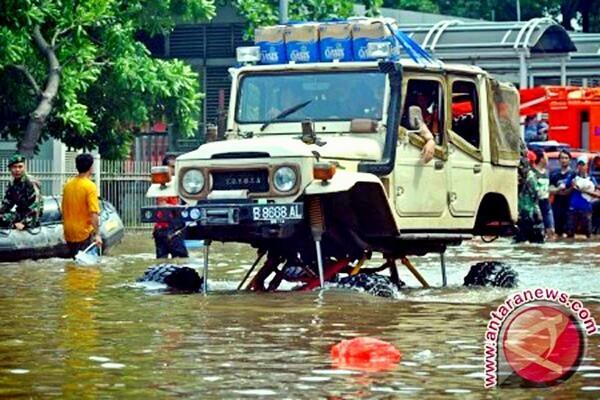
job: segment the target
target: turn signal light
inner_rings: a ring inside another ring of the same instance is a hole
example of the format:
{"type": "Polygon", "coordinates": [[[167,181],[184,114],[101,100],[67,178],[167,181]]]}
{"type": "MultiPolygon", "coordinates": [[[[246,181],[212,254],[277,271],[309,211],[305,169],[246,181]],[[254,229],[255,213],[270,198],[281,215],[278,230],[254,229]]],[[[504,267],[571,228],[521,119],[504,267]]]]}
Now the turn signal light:
{"type": "Polygon", "coordinates": [[[329,163],[316,163],[313,168],[313,175],[314,179],[325,181],[331,180],[336,171],[336,165],[329,163]]]}
{"type": "Polygon", "coordinates": [[[151,172],[151,180],[152,184],[157,184],[164,185],[170,182],[171,176],[168,166],[159,166],[155,167],[152,167],[151,172]]]}

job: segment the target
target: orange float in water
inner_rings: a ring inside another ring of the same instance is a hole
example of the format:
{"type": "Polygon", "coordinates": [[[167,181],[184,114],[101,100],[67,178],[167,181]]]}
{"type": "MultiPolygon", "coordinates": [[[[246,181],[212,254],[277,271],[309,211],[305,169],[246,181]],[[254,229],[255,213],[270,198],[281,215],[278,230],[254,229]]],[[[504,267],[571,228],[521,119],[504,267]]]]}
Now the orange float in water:
{"type": "Polygon", "coordinates": [[[360,370],[370,372],[374,372],[390,370],[395,368],[401,359],[401,353],[395,346],[389,343],[375,338],[367,337],[359,337],[349,340],[343,340],[331,347],[331,356],[334,366],[338,368],[360,370]]]}

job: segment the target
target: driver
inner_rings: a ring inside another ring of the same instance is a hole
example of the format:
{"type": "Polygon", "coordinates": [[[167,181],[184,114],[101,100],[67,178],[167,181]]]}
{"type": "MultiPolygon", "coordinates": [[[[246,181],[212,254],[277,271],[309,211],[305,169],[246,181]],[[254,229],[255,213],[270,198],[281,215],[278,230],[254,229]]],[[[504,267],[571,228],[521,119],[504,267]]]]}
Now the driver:
{"type": "Polygon", "coordinates": [[[405,114],[408,118],[408,111],[411,105],[420,107],[424,123],[419,126],[419,134],[425,141],[421,154],[421,160],[425,165],[432,160],[434,156],[436,143],[435,139],[438,134],[440,129],[439,124],[438,114],[436,101],[432,97],[433,92],[429,92],[420,88],[412,91],[407,103],[405,114]]]}
{"type": "MultiPolygon", "coordinates": [[[[301,91],[293,84],[282,86],[279,92],[279,102],[272,107],[267,113],[267,118],[270,119],[277,117],[280,113],[307,100],[308,99],[302,99],[300,95],[301,91]]],[[[295,120],[297,119],[301,119],[307,115],[300,109],[292,114],[291,118],[295,120]]]]}
{"type": "Polygon", "coordinates": [[[416,104],[421,108],[424,121],[427,126],[431,132],[436,136],[439,132],[439,127],[438,108],[436,102],[432,97],[432,93],[419,90],[416,93],[416,104]]]}

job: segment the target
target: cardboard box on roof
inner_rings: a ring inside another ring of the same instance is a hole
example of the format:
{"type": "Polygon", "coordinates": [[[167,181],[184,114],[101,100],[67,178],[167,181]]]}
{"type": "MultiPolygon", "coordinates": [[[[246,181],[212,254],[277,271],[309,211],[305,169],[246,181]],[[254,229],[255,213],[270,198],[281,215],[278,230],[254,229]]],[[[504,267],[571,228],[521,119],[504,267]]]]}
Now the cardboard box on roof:
{"type": "Polygon", "coordinates": [[[285,32],[286,52],[288,60],[299,63],[314,62],[319,62],[319,24],[307,23],[303,24],[290,25],[285,28],[285,32]]]}
{"type": "Polygon", "coordinates": [[[258,28],[255,30],[255,44],[260,47],[261,57],[261,63],[266,64],[278,64],[287,62],[286,50],[284,34],[285,32],[285,26],[280,25],[258,28]]]}
{"type": "Polygon", "coordinates": [[[371,59],[367,55],[367,47],[369,42],[379,42],[386,41],[390,42],[393,50],[393,54],[397,55],[398,53],[396,42],[392,33],[388,27],[392,23],[382,19],[357,19],[352,21],[353,52],[355,61],[363,61],[371,59]]]}
{"type": "Polygon", "coordinates": [[[352,44],[352,34],[351,25],[347,22],[332,22],[322,24],[319,28],[319,37],[320,57],[321,61],[332,61],[336,60],[343,61],[353,61],[352,44]]]}

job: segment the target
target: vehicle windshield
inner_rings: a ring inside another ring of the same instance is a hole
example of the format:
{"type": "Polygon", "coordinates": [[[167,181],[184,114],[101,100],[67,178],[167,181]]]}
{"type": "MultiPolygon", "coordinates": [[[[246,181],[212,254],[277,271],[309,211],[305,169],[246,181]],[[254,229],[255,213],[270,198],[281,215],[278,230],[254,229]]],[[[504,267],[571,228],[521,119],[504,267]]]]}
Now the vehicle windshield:
{"type": "Polygon", "coordinates": [[[361,71],[359,72],[324,72],[248,75],[243,77],[240,86],[236,116],[236,120],[241,123],[265,123],[278,117],[276,122],[296,122],[309,118],[316,121],[339,121],[365,118],[377,120],[381,119],[385,86],[385,74],[377,71],[361,71]],[[280,116],[286,110],[294,111],[280,116]]]}

